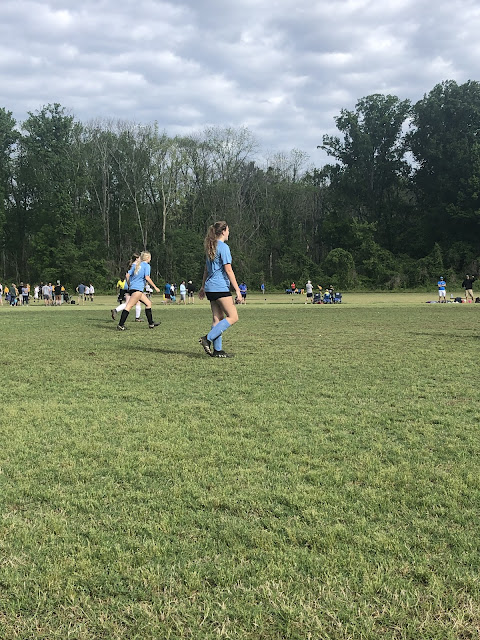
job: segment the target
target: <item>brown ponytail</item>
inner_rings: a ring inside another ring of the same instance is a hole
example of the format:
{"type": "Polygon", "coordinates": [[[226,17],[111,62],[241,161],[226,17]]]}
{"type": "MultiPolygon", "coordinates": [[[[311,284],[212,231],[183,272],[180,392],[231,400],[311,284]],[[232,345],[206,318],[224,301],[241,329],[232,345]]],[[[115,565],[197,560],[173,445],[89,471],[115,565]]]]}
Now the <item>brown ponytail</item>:
{"type": "Polygon", "coordinates": [[[215,259],[217,244],[218,237],[225,231],[228,225],[225,221],[218,221],[209,227],[204,242],[205,251],[207,256],[211,261],[215,259]]]}

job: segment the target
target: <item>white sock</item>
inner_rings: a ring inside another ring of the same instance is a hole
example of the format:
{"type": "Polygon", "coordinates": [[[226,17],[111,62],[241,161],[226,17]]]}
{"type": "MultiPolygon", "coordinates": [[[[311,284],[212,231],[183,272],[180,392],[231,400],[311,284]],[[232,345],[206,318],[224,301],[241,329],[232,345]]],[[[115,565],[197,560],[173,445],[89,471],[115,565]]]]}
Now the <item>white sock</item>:
{"type": "Polygon", "coordinates": [[[122,304],[118,306],[115,310],[117,311],[115,312],[120,312],[124,310],[126,307],[126,303],[122,303],[122,304]]]}
{"type": "Polygon", "coordinates": [[[136,305],[135,310],[135,315],[136,319],[140,318],[141,312],[141,304],[139,301],[136,305]]]}

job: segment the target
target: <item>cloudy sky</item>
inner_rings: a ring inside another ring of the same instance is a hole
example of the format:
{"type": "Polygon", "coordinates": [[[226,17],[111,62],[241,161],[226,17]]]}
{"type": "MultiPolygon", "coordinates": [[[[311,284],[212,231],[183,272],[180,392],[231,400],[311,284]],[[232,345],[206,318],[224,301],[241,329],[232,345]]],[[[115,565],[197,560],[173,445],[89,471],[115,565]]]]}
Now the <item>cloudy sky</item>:
{"type": "Polygon", "coordinates": [[[8,109],[19,122],[48,103],[58,102],[83,122],[99,118],[154,123],[171,134],[196,132],[212,125],[248,127],[265,152],[299,149],[307,152],[316,165],[322,163],[321,153],[315,149],[325,133],[335,133],[334,118],[342,108],[353,109],[357,100],[373,93],[389,93],[416,101],[442,80],[480,80],[480,0],[147,0],[0,0],[0,106],[8,109]]]}

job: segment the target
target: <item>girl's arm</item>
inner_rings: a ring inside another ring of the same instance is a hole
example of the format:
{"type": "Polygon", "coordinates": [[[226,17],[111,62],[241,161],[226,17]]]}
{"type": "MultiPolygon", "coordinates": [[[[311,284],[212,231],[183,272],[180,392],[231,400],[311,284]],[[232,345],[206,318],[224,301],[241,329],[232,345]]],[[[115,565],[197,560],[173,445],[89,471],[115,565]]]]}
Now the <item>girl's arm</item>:
{"type": "Polygon", "coordinates": [[[205,296],[204,288],[206,279],[207,277],[207,269],[205,265],[202,281],[202,284],[198,294],[199,299],[202,300],[205,296]]]}
{"type": "Polygon", "coordinates": [[[160,291],[160,290],[154,283],[150,277],[151,276],[145,276],[145,279],[156,291],[158,294],[160,291]]]}
{"type": "Polygon", "coordinates": [[[237,283],[235,275],[232,268],[231,264],[225,264],[224,266],[225,272],[227,275],[233,288],[235,289],[237,299],[240,300],[242,299],[241,293],[237,283]]]}

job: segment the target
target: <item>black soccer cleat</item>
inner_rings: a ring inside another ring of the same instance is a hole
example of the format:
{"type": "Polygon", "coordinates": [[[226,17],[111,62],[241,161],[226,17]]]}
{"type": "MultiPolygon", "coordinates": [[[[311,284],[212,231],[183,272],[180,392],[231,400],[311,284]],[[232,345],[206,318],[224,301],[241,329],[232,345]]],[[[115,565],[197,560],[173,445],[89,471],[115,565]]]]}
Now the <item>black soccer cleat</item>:
{"type": "Polygon", "coordinates": [[[116,309],[112,309],[111,312],[112,319],[115,320],[117,313],[116,309]]]}
{"type": "Polygon", "coordinates": [[[121,331],[125,331],[126,329],[127,328],[123,325],[117,325],[117,330],[121,331]]]}
{"type": "Polygon", "coordinates": [[[153,323],[148,325],[150,329],[152,329],[160,325],[160,322],[155,322],[157,323],[153,323]]]}
{"type": "Polygon", "coordinates": [[[202,346],[204,350],[208,355],[212,356],[211,344],[206,335],[202,336],[199,340],[199,342],[202,346]]]}
{"type": "Polygon", "coordinates": [[[232,354],[229,354],[222,350],[217,351],[215,350],[214,349],[212,356],[218,358],[231,358],[236,357],[232,354]]]}

